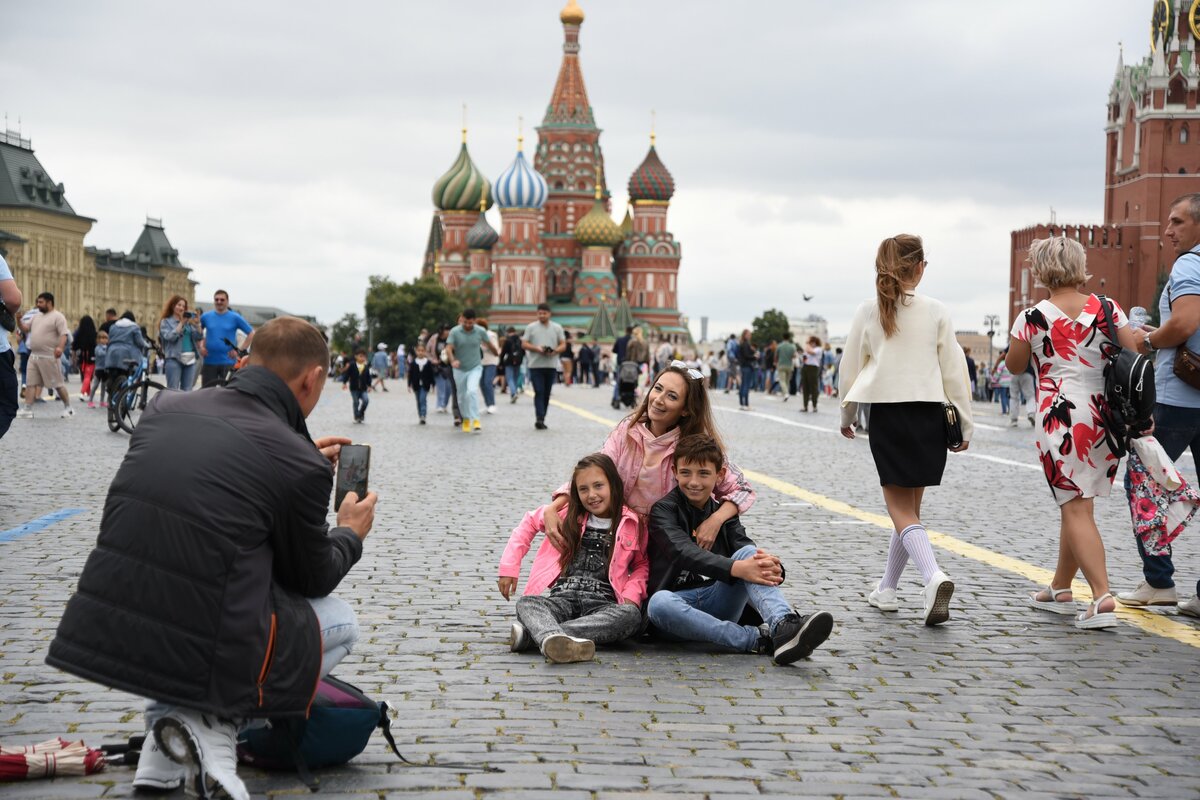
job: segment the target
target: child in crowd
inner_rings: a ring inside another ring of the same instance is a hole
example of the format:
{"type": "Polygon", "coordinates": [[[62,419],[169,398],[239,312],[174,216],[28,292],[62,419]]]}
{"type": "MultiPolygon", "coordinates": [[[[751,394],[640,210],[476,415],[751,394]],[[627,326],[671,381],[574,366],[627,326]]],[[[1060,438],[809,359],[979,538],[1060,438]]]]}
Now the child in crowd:
{"type": "Polygon", "coordinates": [[[359,349],[355,351],[354,358],[346,367],[341,376],[344,383],[344,390],[348,388],[352,396],[354,417],[354,423],[365,423],[365,412],[369,402],[368,393],[371,389],[373,378],[373,373],[367,362],[366,350],[359,349]]]}
{"type": "Polygon", "coordinates": [[[710,642],[748,653],[771,654],[775,664],[788,664],[806,657],[830,635],[834,621],[831,613],[823,611],[802,617],[792,609],[777,586],[785,579],[781,559],[755,546],[736,515],[724,522],[709,549],[697,545],[695,531],[720,508],[712,493],[725,476],[725,456],[717,439],[700,433],[681,439],[674,449],[671,468],[678,486],[653,505],[649,520],[649,540],[652,568],[647,616],[659,634],[670,640],[710,642]],[[749,604],[765,623],[765,631],[757,625],[738,624],[749,604]]]}
{"type": "Polygon", "coordinates": [[[97,334],[97,343],[94,350],[95,369],[88,397],[88,408],[95,408],[94,396],[98,388],[100,392],[100,407],[107,408],[106,394],[107,386],[107,371],[104,367],[108,344],[108,333],[100,330],[97,334]]]}
{"type": "Polygon", "coordinates": [[[436,377],[434,364],[427,358],[426,347],[422,344],[417,344],[415,350],[415,357],[408,372],[408,385],[415,395],[419,417],[419,424],[425,425],[427,412],[427,396],[430,389],[434,386],[436,377]]]}
{"type": "MultiPolygon", "coordinates": [[[[635,512],[625,506],[623,487],[613,460],[600,452],[579,460],[570,482],[570,499],[565,509],[559,513],[565,545],[560,551],[546,537],[535,556],[524,592],[515,605],[518,622],[511,625],[510,650],[517,652],[536,644],[544,656],[553,663],[588,661],[594,657],[595,644],[614,643],[640,632],[643,624],[641,605],[645,599],[649,566],[646,553],[646,535],[635,512]]],[[[498,588],[507,600],[516,588],[522,560],[536,534],[545,531],[543,516],[548,505],[527,513],[511,536],[500,561],[498,588]]]]}

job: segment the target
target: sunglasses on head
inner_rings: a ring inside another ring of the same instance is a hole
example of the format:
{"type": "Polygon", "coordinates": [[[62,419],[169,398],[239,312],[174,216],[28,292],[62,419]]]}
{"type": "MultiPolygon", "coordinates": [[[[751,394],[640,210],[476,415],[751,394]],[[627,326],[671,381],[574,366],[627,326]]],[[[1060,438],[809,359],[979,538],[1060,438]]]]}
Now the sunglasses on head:
{"type": "Polygon", "coordinates": [[[675,360],[670,363],[670,367],[685,371],[689,378],[696,380],[702,379],[703,375],[699,370],[687,367],[685,362],[679,360],[675,360]]]}

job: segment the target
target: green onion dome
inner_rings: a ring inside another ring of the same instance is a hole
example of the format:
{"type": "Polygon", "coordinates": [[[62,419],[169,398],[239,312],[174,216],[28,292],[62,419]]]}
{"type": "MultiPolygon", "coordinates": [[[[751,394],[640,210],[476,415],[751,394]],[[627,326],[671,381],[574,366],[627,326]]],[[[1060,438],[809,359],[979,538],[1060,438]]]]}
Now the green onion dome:
{"type": "Polygon", "coordinates": [[[439,209],[445,211],[468,211],[478,209],[484,197],[488,197],[487,208],[491,207],[491,185],[472,161],[467,150],[464,130],[464,140],[457,159],[448,171],[435,183],[432,194],[434,205],[439,209]]]}

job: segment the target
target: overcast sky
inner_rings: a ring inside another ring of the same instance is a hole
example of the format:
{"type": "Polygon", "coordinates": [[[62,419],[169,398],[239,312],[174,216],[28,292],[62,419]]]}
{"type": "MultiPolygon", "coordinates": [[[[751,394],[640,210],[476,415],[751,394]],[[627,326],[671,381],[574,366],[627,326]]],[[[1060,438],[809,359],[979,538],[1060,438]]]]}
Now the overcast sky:
{"type": "MultiPolygon", "coordinates": [[[[580,0],[587,17],[581,33],[581,64],[604,150],[616,218],[623,214],[627,179],[647,150],[651,108],[657,111],[658,151],[678,184],[668,223],[684,250],[678,296],[697,336],[702,315],[710,319],[710,336],[741,329],[766,308],[827,317],[832,334],[845,333],[855,306],[873,292],[873,259],[879,240],[902,231],[924,235],[931,263],[923,290],[948,302],[959,329],[979,329],[986,313],[1006,314],[1009,231],[1047,219],[1052,205],[1060,222],[1102,223],[1105,112],[1121,40],[1130,64],[1148,53],[1150,0],[964,2],[960,0],[732,1],[580,0]]],[[[234,303],[273,305],[329,322],[361,306],[368,276],[383,273],[401,282],[417,276],[429,227],[432,184],[457,157],[462,103],[468,104],[469,150],[483,173],[493,180],[514,157],[519,115],[529,128],[541,121],[561,59],[560,0],[488,2],[101,2],[7,3],[0,35],[0,109],[25,136],[78,213],[98,219],[86,244],[127,251],[148,215],[163,218],[168,235],[198,279],[198,301],[225,287],[234,303]]]]}

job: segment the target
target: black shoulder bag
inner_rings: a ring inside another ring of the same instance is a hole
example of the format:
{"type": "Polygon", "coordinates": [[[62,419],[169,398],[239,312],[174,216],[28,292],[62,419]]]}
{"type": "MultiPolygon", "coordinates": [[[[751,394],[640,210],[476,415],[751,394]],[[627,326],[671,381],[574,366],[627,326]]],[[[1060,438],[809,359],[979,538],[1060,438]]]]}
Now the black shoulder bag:
{"type": "Polygon", "coordinates": [[[1116,337],[1117,330],[1111,309],[1112,303],[1107,297],[1100,295],[1101,311],[1109,342],[1101,344],[1100,350],[1105,362],[1104,373],[1104,393],[1108,408],[1106,425],[1118,440],[1114,452],[1119,458],[1127,452],[1129,438],[1150,426],[1156,401],[1156,396],[1153,361],[1136,351],[1122,348],[1116,337]]]}

